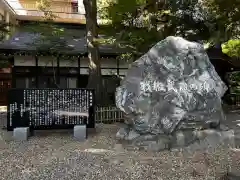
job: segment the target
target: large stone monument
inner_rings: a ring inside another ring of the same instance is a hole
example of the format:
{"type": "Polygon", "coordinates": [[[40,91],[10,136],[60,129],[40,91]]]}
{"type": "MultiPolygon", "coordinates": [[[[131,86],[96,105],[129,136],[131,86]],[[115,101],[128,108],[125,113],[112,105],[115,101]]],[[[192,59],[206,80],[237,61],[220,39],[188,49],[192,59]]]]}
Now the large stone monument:
{"type": "Polygon", "coordinates": [[[117,138],[123,140],[127,140],[139,145],[155,146],[155,149],[161,149],[190,144],[203,135],[199,131],[212,128],[216,129],[219,128],[220,123],[225,117],[222,109],[221,98],[224,94],[227,88],[216,72],[207,55],[202,45],[195,42],[190,42],[180,37],[175,37],[171,36],[159,42],[154,46],[144,55],[133,63],[126,76],[122,81],[120,86],[116,89],[116,104],[126,115],[126,119],[125,126],[120,129],[117,134],[117,138]]]}

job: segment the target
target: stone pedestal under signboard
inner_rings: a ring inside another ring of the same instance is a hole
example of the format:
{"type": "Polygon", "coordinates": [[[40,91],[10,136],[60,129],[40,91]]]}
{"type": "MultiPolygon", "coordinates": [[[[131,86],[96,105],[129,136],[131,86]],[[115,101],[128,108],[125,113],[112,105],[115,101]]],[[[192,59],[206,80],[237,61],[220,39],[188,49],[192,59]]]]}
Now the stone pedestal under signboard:
{"type": "Polygon", "coordinates": [[[154,45],[148,52],[133,63],[126,76],[122,81],[120,86],[116,89],[116,104],[127,116],[125,127],[121,128],[117,134],[117,138],[130,141],[139,144],[153,144],[157,149],[162,145],[161,149],[190,144],[200,137],[198,135],[199,130],[214,128],[219,128],[220,122],[224,120],[225,116],[222,109],[221,98],[228,89],[216,72],[207,55],[202,45],[194,42],[190,42],[180,37],[176,37],[170,36],[154,45]]]}

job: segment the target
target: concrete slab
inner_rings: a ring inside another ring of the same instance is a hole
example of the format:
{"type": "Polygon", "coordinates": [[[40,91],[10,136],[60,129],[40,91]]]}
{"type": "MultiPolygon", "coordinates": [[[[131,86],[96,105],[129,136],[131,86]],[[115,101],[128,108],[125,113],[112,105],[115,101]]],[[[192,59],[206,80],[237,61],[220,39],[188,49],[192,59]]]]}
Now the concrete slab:
{"type": "Polygon", "coordinates": [[[87,136],[87,130],[86,125],[77,125],[75,126],[74,127],[74,138],[80,141],[82,141],[86,140],[87,136]]]}
{"type": "Polygon", "coordinates": [[[19,128],[14,128],[13,132],[13,136],[14,140],[20,141],[24,141],[28,140],[28,138],[30,134],[29,127],[17,127],[19,128]]]}

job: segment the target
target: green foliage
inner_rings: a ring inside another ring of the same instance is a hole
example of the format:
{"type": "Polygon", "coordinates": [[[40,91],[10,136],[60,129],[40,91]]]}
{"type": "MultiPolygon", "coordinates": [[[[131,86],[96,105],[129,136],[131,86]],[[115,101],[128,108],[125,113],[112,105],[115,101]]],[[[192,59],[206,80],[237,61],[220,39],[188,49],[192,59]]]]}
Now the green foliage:
{"type": "MultiPolygon", "coordinates": [[[[109,42],[107,39],[106,42],[114,43],[121,47],[125,48],[129,51],[131,55],[136,57],[147,51],[151,45],[158,41],[162,39],[163,32],[161,27],[157,26],[157,21],[161,20],[165,21],[168,13],[165,9],[161,9],[161,11],[155,6],[154,1],[136,0],[128,1],[130,0],[108,0],[107,3],[102,0],[99,0],[98,6],[99,4],[98,10],[99,16],[103,19],[107,19],[111,24],[100,29],[100,33],[106,34],[111,37],[109,42]]],[[[129,52],[128,55],[123,57],[129,57],[129,52]]]]}
{"type": "Polygon", "coordinates": [[[239,33],[239,29],[240,21],[239,16],[240,18],[240,1],[238,0],[230,0],[226,1],[222,0],[204,0],[204,6],[206,7],[208,14],[207,14],[210,20],[211,19],[215,26],[214,25],[213,33],[211,34],[213,38],[216,38],[214,40],[221,43],[222,42],[228,41],[230,39],[238,39],[239,33]]]}
{"type": "Polygon", "coordinates": [[[38,0],[37,2],[36,0],[36,5],[38,9],[44,13],[44,16],[43,17],[45,21],[53,21],[53,19],[54,19],[58,16],[55,16],[51,10],[51,6],[52,0],[38,0]]]}
{"type": "Polygon", "coordinates": [[[123,24],[134,25],[134,21],[139,15],[138,11],[140,10],[141,5],[143,5],[141,1],[131,0],[133,1],[126,0],[122,0],[115,3],[113,2],[109,4],[108,15],[110,19],[111,19],[113,24],[118,25],[123,24]]]}
{"type": "Polygon", "coordinates": [[[201,40],[208,40],[210,36],[210,31],[209,24],[213,25],[212,24],[212,23],[206,14],[206,12],[203,7],[198,0],[189,0],[181,1],[169,0],[167,4],[168,9],[172,12],[169,18],[169,25],[172,29],[171,34],[181,36],[189,40],[194,40],[192,41],[201,40]]]}
{"type": "Polygon", "coordinates": [[[231,84],[234,84],[234,82],[240,82],[240,72],[239,71],[236,71],[229,73],[228,78],[230,80],[231,84]]]}
{"type": "Polygon", "coordinates": [[[139,55],[144,53],[151,45],[164,38],[170,35],[176,35],[181,36],[189,40],[200,40],[212,44],[224,42],[234,37],[235,39],[239,32],[240,1],[236,0],[225,1],[223,0],[190,0],[180,1],[172,0],[166,1],[144,0],[106,0],[108,1],[98,0],[99,16],[108,20],[112,23],[109,26],[109,30],[105,29],[107,33],[112,34],[117,33],[117,35],[113,36],[111,41],[131,49],[132,54],[139,55]]]}
{"type": "Polygon", "coordinates": [[[234,39],[227,41],[228,42],[222,44],[222,49],[223,53],[224,53],[231,57],[235,56],[238,57],[240,56],[240,39],[234,39]]]}
{"type": "Polygon", "coordinates": [[[36,47],[36,50],[39,51],[49,51],[49,53],[57,54],[59,52],[68,50],[67,42],[66,41],[67,33],[65,33],[65,29],[54,24],[50,22],[34,22],[27,25],[26,25],[20,29],[22,30],[34,33],[36,34],[36,38],[34,39],[33,44],[27,44],[36,47]]]}
{"type": "MultiPolygon", "coordinates": [[[[170,35],[178,35],[190,40],[202,40],[208,41],[212,35],[212,31],[215,27],[214,20],[207,16],[207,11],[200,5],[198,0],[174,1],[176,0],[163,1],[147,0],[108,0],[108,3],[98,3],[101,5],[99,14],[101,14],[103,18],[110,20],[111,24],[107,33],[115,31],[115,42],[119,45],[127,48],[131,51],[133,56],[139,56],[144,53],[154,44],[170,35]]],[[[104,0],[98,0],[102,2],[104,0]]]]}
{"type": "Polygon", "coordinates": [[[230,56],[240,56],[240,36],[239,38],[240,30],[240,1],[238,0],[230,0],[226,1],[222,0],[204,0],[204,4],[208,9],[208,16],[215,20],[215,28],[211,34],[211,38],[213,42],[223,43],[222,44],[222,52],[230,56]]]}
{"type": "Polygon", "coordinates": [[[0,21],[0,41],[2,41],[6,36],[7,35],[11,34],[11,29],[13,26],[11,24],[3,22],[4,21],[0,21]]]}
{"type": "Polygon", "coordinates": [[[0,21],[0,40],[2,40],[3,39],[5,34],[9,32],[7,28],[8,26],[9,25],[5,23],[0,21]]]}
{"type": "Polygon", "coordinates": [[[23,27],[21,27],[21,30],[27,31],[36,34],[36,38],[34,39],[33,43],[27,45],[30,45],[36,47],[36,50],[41,52],[44,51],[48,51],[49,53],[56,54],[56,56],[59,52],[71,50],[72,48],[67,46],[67,42],[66,38],[70,35],[65,32],[65,29],[55,24],[54,23],[54,19],[57,17],[53,15],[53,14],[51,10],[51,0],[38,0],[36,2],[38,9],[44,13],[43,20],[42,22],[33,22],[28,24],[23,27]]]}
{"type": "Polygon", "coordinates": [[[240,71],[235,71],[228,74],[228,79],[230,86],[230,92],[232,93],[239,94],[240,92],[240,71]]]}
{"type": "MultiPolygon", "coordinates": [[[[0,42],[4,40],[7,34],[8,36],[11,32],[11,29],[12,25],[4,22],[2,21],[0,21],[0,42]]],[[[0,54],[0,68],[5,68],[9,66],[9,63],[8,58],[10,58],[4,55],[4,54],[0,54]]]]}
{"type": "Polygon", "coordinates": [[[0,55],[1,60],[0,63],[0,68],[8,68],[9,66],[9,61],[8,57],[0,55]]]}

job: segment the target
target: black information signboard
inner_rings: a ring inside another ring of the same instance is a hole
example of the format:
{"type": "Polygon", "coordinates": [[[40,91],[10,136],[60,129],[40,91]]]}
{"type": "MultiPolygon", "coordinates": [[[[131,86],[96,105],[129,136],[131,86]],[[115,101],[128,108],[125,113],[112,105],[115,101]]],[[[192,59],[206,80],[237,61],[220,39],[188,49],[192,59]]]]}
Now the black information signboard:
{"type": "Polygon", "coordinates": [[[95,111],[94,104],[94,91],[90,89],[10,89],[8,96],[8,130],[11,130],[16,127],[29,127],[33,129],[56,129],[71,128],[75,125],[86,124],[88,128],[95,128],[94,115],[95,111]]]}

